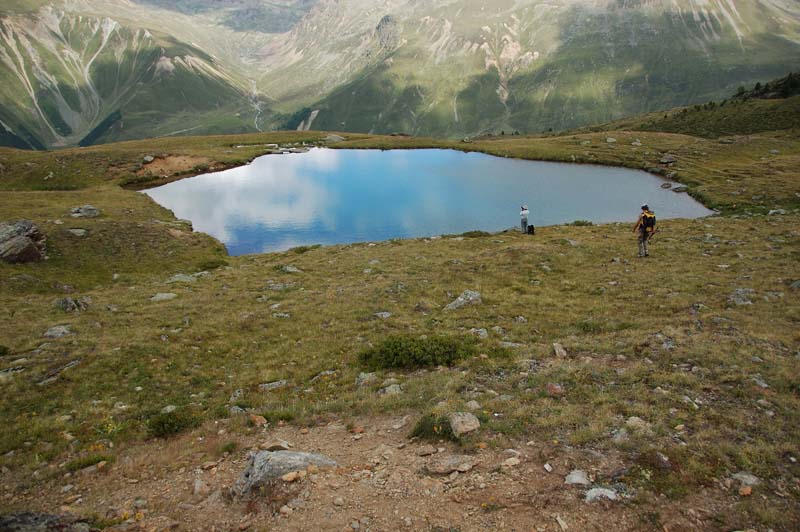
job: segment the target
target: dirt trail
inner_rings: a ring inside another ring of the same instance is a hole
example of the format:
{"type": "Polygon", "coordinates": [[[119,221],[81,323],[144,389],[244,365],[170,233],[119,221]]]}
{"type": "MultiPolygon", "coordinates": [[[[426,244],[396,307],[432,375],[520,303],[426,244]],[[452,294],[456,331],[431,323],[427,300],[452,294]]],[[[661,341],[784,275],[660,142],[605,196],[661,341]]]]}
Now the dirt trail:
{"type": "MultiPolygon", "coordinates": [[[[522,442],[510,450],[490,440],[473,454],[478,464],[469,472],[440,476],[425,474],[425,466],[437,455],[421,457],[416,454],[425,443],[410,441],[406,438],[414,419],[408,417],[364,420],[364,426],[349,427],[338,421],[306,429],[288,426],[261,429],[226,420],[210,423],[189,435],[118,450],[116,462],[101,471],[91,468],[64,479],[60,474],[34,492],[15,497],[13,507],[50,513],[68,512],[83,516],[95,515],[110,521],[128,519],[110,530],[140,531],[172,529],[198,531],[269,530],[460,530],[578,531],[597,530],[712,530],[699,519],[711,510],[676,507],[665,502],[659,507],[662,526],[647,522],[642,509],[628,501],[584,503],[585,488],[565,485],[564,478],[574,468],[584,469],[597,482],[611,477],[623,464],[618,458],[589,451],[571,451],[548,443],[522,442]],[[275,440],[286,440],[296,450],[321,453],[334,459],[340,465],[336,470],[316,472],[294,483],[278,482],[277,490],[249,501],[230,501],[226,491],[245,466],[248,451],[275,440]],[[237,441],[239,449],[214,460],[224,442],[237,441]],[[509,458],[519,458],[519,465],[503,465],[509,458]],[[544,469],[545,462],[553,468],[550,473],[544,469]]],[[[465,452],[450,443],[437,443],[438,453],[457,454],[465,452]]],[[[704,505],[714,504],[715,498],[706,492],[702,498],[704,505]]],[[[24,491],[24,481],[17,479],[15,492],[24,491]]]]}

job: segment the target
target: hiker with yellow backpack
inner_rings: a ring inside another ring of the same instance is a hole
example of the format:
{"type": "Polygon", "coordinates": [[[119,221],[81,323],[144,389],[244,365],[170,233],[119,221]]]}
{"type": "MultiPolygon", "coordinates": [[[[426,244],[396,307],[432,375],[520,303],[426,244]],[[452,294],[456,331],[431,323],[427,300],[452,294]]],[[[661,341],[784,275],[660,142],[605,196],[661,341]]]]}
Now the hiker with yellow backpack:
{"type": "Polygon", "coordinates": [[[641,206],[642,211],[633,229],[635,233],[638,231],[638,241],[639,257],[649,257],[648,246],[648,242],[655,232],[656,230],[656,220],[655,213],[649,210],[649,205],[645,204],[641,206]]]}

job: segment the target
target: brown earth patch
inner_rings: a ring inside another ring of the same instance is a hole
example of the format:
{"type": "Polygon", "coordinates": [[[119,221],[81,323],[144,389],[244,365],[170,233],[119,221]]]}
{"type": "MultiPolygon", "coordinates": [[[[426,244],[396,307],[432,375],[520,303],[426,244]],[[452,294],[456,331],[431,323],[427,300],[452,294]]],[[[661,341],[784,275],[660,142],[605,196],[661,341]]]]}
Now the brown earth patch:
{"type": "Polygon", "coordinates": [[[141,170],[136,173],[140,176],[150,174],[150,175],[166,177],[177,174],[183,174],[199,167],[208,167],[208,170],[213,170],[213,160],[207,157],[184,155],[168,155],[156,157],[152,162],[144,164],[141,170]]]}

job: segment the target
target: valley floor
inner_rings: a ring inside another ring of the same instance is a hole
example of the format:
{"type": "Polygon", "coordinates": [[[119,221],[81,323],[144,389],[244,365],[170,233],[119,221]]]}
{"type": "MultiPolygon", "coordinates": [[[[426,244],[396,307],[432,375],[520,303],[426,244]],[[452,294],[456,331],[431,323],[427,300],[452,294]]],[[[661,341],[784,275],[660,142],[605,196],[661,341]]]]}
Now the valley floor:
{"type": "MultiPolygon", "coordinates": [[[[140,160],[153,147],[144,142],[45,154],[2,151],[0,220],[31,218],[47,233],[50,261],[31,265],[0,265],[2,367],[0,511],[66,512],[116,530],[273,530],[609,530],[795,530],[800,522],[800,372],[800,295],[797,162],[800,144],[794,137],[772,136],[737,139],[738,147],[682,136],[614,132],[615,143],[598,134],[552,139],[496,139],[468,147],[501,155],[585,160],[639,167],[656,165],[666,151],[678,154],[677,179],[726,215],[703,220],[665,220],[648,259],[638,259],[629,224],[547,227],[530,236],[512,232],[297,249],[282,253],[227,258],[218,242],[195,232],[146,197],[118,186],[187,175],[180,168],[165,176],[148,176],[140,160]],[[285,484],[253,502],[230,501],[225,495],[251,449],[282,438],[299,451],[322,452],[340,465],[285,484]],[[449,367],[378,371],[365,383],[359,353],[391,336],[416,338],[421,335],[454,337],[474,353],[449,367]],[[424,415],[442,416],[472,408],[482,427],[456,441],[409,439],[410,432],[424,415]],[[442,477],[426,470],[438,457],[467,455],[475,467],[442,477]],[[465,290],[481,292],[481,303],[450,311],[444,308],[465,290]],[[66,313],[53,303],[62,298],[91,297],[87,310],[66,313]],[[89,202],[102,210],[99,218],[70,219],[69,209],[89,202]],[[620,500],[584,502],[590,488],[612,489],[620,500]],[[574,468],[587,472],[587,486],[566,485],[565,478],[574,468]],[[42,338],[46,330],[66,324],[70,333],[55,339],[42,338]],[[433,444],[434,455],[419,456],[423,446],[433,444]]],[[[227,166],[257,154],[266,142],[315,142],[319,133],[227,139],[166,139],[161,156],[207,157],[210,165],[227,166]]],[[[409,148],[427,141],[358,137],[342,145],[409,148]]]]}

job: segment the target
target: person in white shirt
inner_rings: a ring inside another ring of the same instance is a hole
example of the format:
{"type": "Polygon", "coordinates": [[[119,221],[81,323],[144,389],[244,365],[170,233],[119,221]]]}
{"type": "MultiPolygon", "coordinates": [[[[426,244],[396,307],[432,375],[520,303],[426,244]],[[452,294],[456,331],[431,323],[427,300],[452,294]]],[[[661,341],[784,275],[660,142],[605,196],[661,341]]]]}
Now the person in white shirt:
{"type": "Polygon", "coordinates": [[[521,229],[523,234],[527,233],[528,220],[529,212],[527,205],[522,205],[520,214],[521,220],[521,229]]]}

